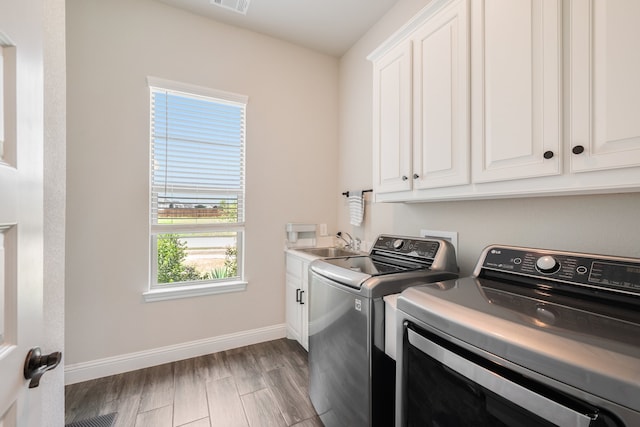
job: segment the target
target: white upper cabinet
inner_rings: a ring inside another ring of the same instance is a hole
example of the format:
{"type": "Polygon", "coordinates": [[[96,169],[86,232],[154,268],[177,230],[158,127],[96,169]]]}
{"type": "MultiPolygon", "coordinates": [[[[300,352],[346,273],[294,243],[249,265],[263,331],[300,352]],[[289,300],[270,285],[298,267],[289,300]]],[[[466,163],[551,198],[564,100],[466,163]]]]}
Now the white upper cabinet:
{"type": "Polygon", "coordinates": [[[579,172],[640,166],[640,50],[637,45],[640,40],[640,0],[610,0],[604,1],[582,0],[570,0],[570,143],[569,151],[571,172],[579,172]]]}
{"type": "Polygon", "coordinates": [[[373,133],[374,191],[379,193],[403,191],[411,189],[411,161],[412,157],[411,148],[411,46],[410,42],[405,42],[387,53],[374,63],[374,88],[373,92],[374,126],[373,133]]]}
{"type": "Polygon", "coordinates": [[[469,159],[470,155],[469,142],[469,60],[468,7],[466,1],[457,1],[428,20],[411,38],[413,49],[413,172],[412,176],[414,189],[435,188],[469,183],[469,159]]]}
{"type": "Polygon", "coordinates": [[[561,100],[562,62],[561,0],[472,0],[472,58],[473,182],[500,181],[559,174],[561,170],[561,100]]]}
{"type": "Polygon", "coordinates": [[[389,47],[383,46],[369,57],[373,62],[373,131],[374,191],[379,194],[452,186],[469,183],[469,67],[468,0],[447,1],[435,0],[422,11],[421,15],[400,31],[389,47]]]}
{"type": "Polygon", "coordinates": [[[375,200],[379,202],[427,201],[640,191],[640,50],[636,45],[640,39],[640,0],[433,0],[369,56],[374,65],[373,143],[375,200]]]}

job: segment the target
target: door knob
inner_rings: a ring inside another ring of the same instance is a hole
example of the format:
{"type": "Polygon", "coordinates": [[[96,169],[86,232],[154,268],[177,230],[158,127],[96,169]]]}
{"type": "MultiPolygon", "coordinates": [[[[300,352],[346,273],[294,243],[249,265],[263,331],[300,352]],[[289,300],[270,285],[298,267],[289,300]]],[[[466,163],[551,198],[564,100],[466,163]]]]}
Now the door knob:
{"type": "Polygon", "coordinates": [[[25,361],[24,374],[25,379],[31,380],[29,384],[29,388],[34,388],[39,386],[40,379],[44,373],[58,366],[62,358],[62,352],[54,352],[48,355],[42,355],[40,347],[35,347],[29,351],[25,361]]]}

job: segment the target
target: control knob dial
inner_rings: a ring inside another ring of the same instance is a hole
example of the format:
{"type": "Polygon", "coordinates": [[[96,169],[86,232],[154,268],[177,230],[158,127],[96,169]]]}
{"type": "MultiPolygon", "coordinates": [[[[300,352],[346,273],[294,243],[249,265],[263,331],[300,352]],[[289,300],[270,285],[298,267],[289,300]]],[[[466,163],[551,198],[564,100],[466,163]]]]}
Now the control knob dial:
{"type": "Polygon", "coordinates": [[[536,266],[537,270],[544,274],[551,274],[557,272],[560,268],[560,264],[553,256],[547,255],[539,258],[536,262],[536,266]]]}
{"type": "Polygon", "coordinates": [[[393,248],[396,249],[401,249],[404,245],[404,240],[398,239],[397,239],[393,241],[393,248]]]}

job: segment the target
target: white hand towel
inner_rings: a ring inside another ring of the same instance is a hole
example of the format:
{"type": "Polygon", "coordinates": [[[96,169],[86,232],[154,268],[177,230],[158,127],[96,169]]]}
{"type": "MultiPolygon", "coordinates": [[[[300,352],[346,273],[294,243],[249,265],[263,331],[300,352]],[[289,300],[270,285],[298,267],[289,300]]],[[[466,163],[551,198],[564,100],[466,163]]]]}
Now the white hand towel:
{"type": "Polygon", "coordinates": [[[362,222],[364,214],[364,200],[363,191],[349,191],[348,202],[349,202],[350,218],[350,224],[356,226],[360,226],[362,222]]]}

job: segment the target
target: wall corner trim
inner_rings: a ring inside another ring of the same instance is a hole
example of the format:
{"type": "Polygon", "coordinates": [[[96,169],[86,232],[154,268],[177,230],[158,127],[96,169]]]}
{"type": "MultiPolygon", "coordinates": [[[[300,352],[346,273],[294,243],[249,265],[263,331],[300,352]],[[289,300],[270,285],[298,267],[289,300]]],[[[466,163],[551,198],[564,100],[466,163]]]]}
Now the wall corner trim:
{"type": "Polygon", "coordinates": [[[80,363],[65,365],[65,385],[72,384],[149,367],[236,348],[286,337],[286,324],[279,324],[271,326],[184,343],[137,352],[80,363]]]}

